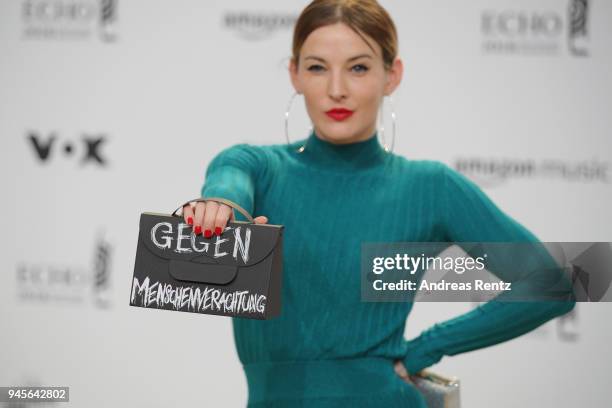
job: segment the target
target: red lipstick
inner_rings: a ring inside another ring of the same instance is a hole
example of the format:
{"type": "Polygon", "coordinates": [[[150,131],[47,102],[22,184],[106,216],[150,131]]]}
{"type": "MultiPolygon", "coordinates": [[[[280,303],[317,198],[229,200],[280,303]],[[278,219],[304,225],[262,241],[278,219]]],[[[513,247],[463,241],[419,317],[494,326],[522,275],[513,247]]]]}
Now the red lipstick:
{"type": "Polygon", "coordinates": [[[337,121],[341,121],[344,120],[349,117],[353,114],[353,111],[343,108],[334,108],[325,112],[328,116],[337,121]]]}

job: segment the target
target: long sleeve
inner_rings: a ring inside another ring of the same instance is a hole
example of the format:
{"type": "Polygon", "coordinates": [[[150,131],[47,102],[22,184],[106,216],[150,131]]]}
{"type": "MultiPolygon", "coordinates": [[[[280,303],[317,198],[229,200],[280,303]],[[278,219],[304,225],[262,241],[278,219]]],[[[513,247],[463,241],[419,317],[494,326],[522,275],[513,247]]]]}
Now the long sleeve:
{"type": "MultiPolygon", "coordinates": [[[[555,317],[569,312],[575,306],[575,299],[569,281],[544,247],[534,256],[517,259],[499,250],[496,263],[488,270],[505,282],[513,282],[512,293],[506,292],[466,313],[455,318],[434,325],[406,343],[407,352],[403,360],[409,373],[415,373],[438,362],[445,355],[453,355],[489,346],[514,338],[532,330],[555,317]],[[507,297],[530,298],[529,294],[539,293],[554,286],[560,299],[549,301],[501,301],[507,297]]],[[[455,242],[470,254],[470,248],[461,243],[474,242],[521,242],[538,243],[537,237],[495,205],[490,199],[474,182],[442,163],[439,184],[444,189],[440,193],[441,210],[447,242],[455,242]]]]}
{"type": "MultiPolygon", "coordinates": [[[[261,147],[244,143],[240,143],[231,146],[218,153],[209,164],[205,173],[205,180],[201,190],[201,197],[221,197],[235,202],[253,215],[256,187],[258,178],[265,169],[265,157],[261,147]]],[[[235,212],[236,219],[245,220],[239,212],[235,212]]]]}

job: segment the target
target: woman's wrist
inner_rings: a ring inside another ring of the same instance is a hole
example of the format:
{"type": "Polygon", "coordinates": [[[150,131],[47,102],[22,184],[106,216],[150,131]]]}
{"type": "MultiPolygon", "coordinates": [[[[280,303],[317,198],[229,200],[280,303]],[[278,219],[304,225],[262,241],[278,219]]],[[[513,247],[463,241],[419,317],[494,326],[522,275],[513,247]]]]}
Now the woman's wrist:
{"type": "Polygon", "coordinates": [[[444,353],[436,351],[422,334],[415,338],[406,342],[407,351],[403,359],[403,363],[410,375],[414,375],[422,370],[435,364],[441,360],[444,353]]]}

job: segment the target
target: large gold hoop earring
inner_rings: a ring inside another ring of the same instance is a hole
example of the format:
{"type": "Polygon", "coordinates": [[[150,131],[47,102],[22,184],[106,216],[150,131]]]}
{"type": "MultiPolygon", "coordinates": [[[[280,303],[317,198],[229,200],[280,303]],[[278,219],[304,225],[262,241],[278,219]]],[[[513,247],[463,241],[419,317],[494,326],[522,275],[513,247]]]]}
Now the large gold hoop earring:
{"type": "MultiPolygon", "coordinates": [[[[290,145],[291,143],[289,136],[289,119],[290,113],[294,98],[299,94],[295,91],[294,93],[289,100],[285,113],[285,133],[287,144],[290,145]]],[[[298,153],[302,153],[305,149],[307,144],[307,140],[306,142],[303,146],[299,147],[296,151],[298,153]]],[[[309,127],[308,134],[309,134],[313,131],[313,125],[311,120],[311,126],[309,127]]]]}
{"type": "Polygon", "coordinates": [[[386,152],[392,153],[394,147],[396,131],[396,116],[393,104],[393,100],[390,95],[383,98],[379,108],[378,121],[377,119],[378,137],[382,140],[382,144],[386,152]],[[384,121],[384,105],[387,98],[391,108],[390,117],[391,115],[392,135],[391,143],[387,145],[386,139],[384,121]]]}

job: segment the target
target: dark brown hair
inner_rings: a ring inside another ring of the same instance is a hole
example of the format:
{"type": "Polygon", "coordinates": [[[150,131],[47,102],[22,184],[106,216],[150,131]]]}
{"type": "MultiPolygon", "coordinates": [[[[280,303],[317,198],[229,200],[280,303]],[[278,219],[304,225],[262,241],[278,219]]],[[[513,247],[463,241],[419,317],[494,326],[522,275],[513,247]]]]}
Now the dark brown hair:
{"type": "Polygon", "coordinates": [[[394,59],[397,55],[398,47],[397,31],[394,23],[387,11],[375,0],[313,0],[301,13],[294,28],[292,51],[292,58],[297,66],[299,62],[299,54],[304,43],[309,34],[320,27],[340,22],[346,24],[362,38],[374,52],[374,50],[362,33],[366,34],[379,44],[382,50],[382,57],[386,69],[390,68],[394,59]]]}

